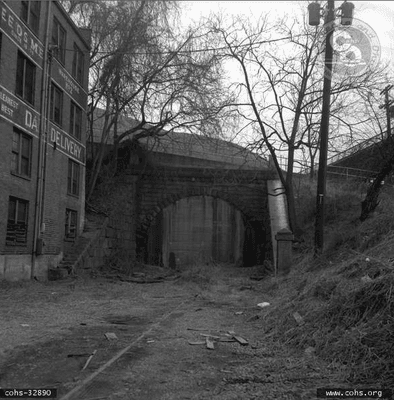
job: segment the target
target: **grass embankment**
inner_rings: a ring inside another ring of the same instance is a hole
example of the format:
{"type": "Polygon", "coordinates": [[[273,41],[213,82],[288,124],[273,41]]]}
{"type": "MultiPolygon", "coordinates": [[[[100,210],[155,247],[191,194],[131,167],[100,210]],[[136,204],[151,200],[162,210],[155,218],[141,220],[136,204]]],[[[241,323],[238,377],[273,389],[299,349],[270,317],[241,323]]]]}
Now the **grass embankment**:
{"type": "Polygon", "coordinates": [[[394,388],[394,213],[393,188],[384,188],[381,195],[381,202],[375,213],[362,223],[358,219],[361,208],[360,204],[366,188],[359,184],[347,182],[340,184],[329,183],[327,190],[327,213],[324,254],[319,259],[313,258],[313,233],[315,190],[310,184],[301,183],[298,197],[300,208],[299,213],[306,232],[306,241],[301,248],[295,251],[295,261],[291,273],[286,277],[269,279],[266,283],[267,290],[275,300],[266,313],[262,329],[282,342],[302,348],[332,363],[342,370],[349,382],[361,384],[380,385],[385,388],[394,388]]]}

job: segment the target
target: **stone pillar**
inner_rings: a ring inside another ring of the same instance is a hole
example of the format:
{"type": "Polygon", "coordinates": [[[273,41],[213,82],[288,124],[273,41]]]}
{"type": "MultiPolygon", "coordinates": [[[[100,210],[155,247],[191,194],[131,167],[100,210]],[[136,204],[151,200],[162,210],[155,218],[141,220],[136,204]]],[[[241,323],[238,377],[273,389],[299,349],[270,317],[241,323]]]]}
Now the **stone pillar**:
{"type": "Polygon", "coordinates": [[[276,275],[285,275],[289,273],[291,268],[292,262],[292,250],[293,234],[289,229],[285,228],[277,232],[275,238],[277,242],[277,247],[276,252],[277,250],[276,265],[276,275]]]}

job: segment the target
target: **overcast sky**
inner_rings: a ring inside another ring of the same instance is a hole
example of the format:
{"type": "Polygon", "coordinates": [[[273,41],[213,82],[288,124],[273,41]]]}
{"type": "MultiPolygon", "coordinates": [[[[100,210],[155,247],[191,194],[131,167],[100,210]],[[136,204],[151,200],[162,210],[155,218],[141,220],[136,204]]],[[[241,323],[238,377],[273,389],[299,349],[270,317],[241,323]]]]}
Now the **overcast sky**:
{"type": "MultiPolygon", "coordinates": [[[[255,18],[269,14],[274,20],[287,14],[291,16],[300,15],[307,10],[309,1],[297,1],[292,1],[182,1],[183,14],[182,19],[186,27],[192,21],[197,22],[202,17],[208,17],[210,13],[216,13],[222,11],[227,14],[243,14],[255,18]]],[[[394,72],[394,1],[361,1],[353,0],[355,6],[354,13],[355,22],[352,27],[368,25],[375,33],[380,44],[381,52],[381,58],[392,63],[392,69],[394,72]],[[358,20],[362,22],[357,24],[358,20]]],[[[337,0],[334,5],[338,7],[344,2],[337,0]]],[[[326,1],[321,1],[322,6],[326,4],[326,1]]]]}
{"type": "MultiPolygon", "coordinates": [[[[268,13],[274,17],[289,14],[300,14],[303,7],[307,8],[309,1],[226,1],[183,1],[182,4],[184,20],[185,22],[193,20],[196,21],[201,17],[207,16],[212,12],[225,11],[225,13],[250,15],[252,17],[257,18],[262,14],[268,13]]],[[[394,1],[356,1],[352,1],[355,6],[354,17],[361,20],[369,25],[376,33],[382,48],[382,53],[386,59],[394,60],[394,1]]],[[[335,4],[338,8],[343,2],[337,0],[335,4]]],[[[319,2],[324,4],[327,2],[319,2]]]]}

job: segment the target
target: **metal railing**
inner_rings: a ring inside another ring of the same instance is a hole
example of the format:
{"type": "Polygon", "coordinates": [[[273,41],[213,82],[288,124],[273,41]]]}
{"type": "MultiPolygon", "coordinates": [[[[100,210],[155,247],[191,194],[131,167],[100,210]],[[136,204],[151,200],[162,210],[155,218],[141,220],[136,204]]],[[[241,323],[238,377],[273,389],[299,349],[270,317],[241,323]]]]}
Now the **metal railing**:
{"type": "Polygon", "coordinates": [[[361,169],[343,166],[339,166],[329,165],[327,168],[327,174],[330,175],[339,175],[346,178],[346,179],[359,178],[364,179],[368,179],[375,176],[377,173],[377,171],[361,169]]]}

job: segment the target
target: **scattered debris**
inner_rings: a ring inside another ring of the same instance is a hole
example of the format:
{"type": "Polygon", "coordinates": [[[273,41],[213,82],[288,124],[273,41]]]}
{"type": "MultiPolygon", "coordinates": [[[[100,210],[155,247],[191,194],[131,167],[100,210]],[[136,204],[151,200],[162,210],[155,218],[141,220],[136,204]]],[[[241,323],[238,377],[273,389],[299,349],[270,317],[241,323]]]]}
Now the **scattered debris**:
{"type": "Polygon", "coordinates": [[[82,371],[86,369],[89,364],[96,353],[97,351],[98,350],[94,350],[89,357],[86,362],[83,368],[82,367],[82,371]]]}
{"type": "Polygon", "coordinates": [[[209,334],[202,334],[202,333],[199,335],[206,337],[219,340],[220,338],[221,337],[209,334]]]}
{"type": "Polygon", "coordinates": [[[212,338],[207,336],[206,339],[206,348],[212,350],[214,349],[214,344],[213,340],[210,339],[212,338]]]}
{"type": "Polygon", "coordinates": [[[228,334],[234,339],[242,345],[245,346],[249,344],[247,340],[242,337],[238,335],[233,331],[231,330],[232,331],[228,331],[228,334]]]}
{"type": "MultiPolygon", "coordinates": [[[[210,334],[200,333],[200,337],[201,336],[205,337],[205,341],[201,341],[197,340],[196,341],[190,340],[187,342],[191,345],[203,345],[205,344],[208,349],[213,350],[214,348],[214,342],[222,342],[226,343],[237,342],[244,346],[249,344],[247,340],[242,337],[238,335],[233,331],[229,331],[222,336],[218,336],[210,334]]],[[[192,330],[201,330],[199,329],[186,328],[192,330]]]]}
{"type": "Polygon", "coordinates": [[[259,315],[255,315],[251,317],[247,320],[247,322],[251,322],[259,319],[260,317],[259,315]]]}
{"type": "Polygon", "coordinates": [[[237,315],[241,315],[245,312],[241,311],[238,311],[233,314],[237,315]]]}
{"type": "Polygon", "coordinates": [[[367,273],[365,276],[361,277],[361,282],[365,283],[372,282],[373,280],[367,273]]]}
{"type": "Polygon", "coordinates": [[[218,340],[221,342],[235,342],[236,340],[232,337],[222,337],[218,340]]]}
{"type": "Polygon", "coordinates": [[[21,324],[22,327],[28,327],[31,325],[27,324],[21,324]]]}
{"type": "Polygon", "coordinates": [[[269,304],[271,303],[265,302],[261,302],[263,303],[258,303],[257,306],[261,308],[263,308],[271,305],[269,304]]]}
{"type": "Polygon", "coordinates": [[[245,346],[249,344],[248,341],[241,337],[242,336],[233,335],[233,338],[243,346],[245,346]]]}
{"type": "Polygon", "coordinates": [[[299,325],[303,325],[305,322],[303,318],[298,312],[294,312],[293,315],[294,318],[299,325]]]}
{"type": "Polygon", "coordinates": [[[112,332],[107,332],[109,333],[105,333],[105,337],[110,341],[117,340],[118,338],[116,334],[112,332]]]}
{"type": "Polygon", "coordinates": [[[189,344],[192,345],[205,345],[206,343],[206,341],[194,341],[196,342],[192,341],[188,341],[189,344]]]}

